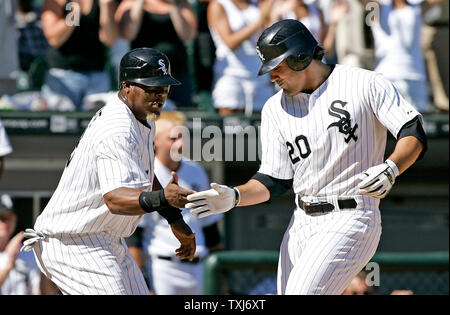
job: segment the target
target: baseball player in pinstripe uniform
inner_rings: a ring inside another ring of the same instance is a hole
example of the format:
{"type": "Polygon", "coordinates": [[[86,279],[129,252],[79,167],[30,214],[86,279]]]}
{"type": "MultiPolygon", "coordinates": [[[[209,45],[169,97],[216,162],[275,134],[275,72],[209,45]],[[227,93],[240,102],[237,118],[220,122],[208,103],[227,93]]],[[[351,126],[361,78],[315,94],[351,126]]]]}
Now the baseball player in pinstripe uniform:
{"type": "Polygon", "coordinates": [[[324,52],[303,24],[295,20],[283,20],[267,28],[258,40],[257,50],[263,63],[259,73],[270,72],[271,80],[277,83],[282,89],[267,101],[262,111],[261,122],[262,157],[259,171],[247,183],[233,188],[212,183],[212,189],[189,195],[187,207],[200,217],[227,211],[236,206],[247,206],[272,200],[293,186],[296,208],[281,244],[277,277],[277,294],[341,294],[353,278],[369,261],[375,252],[381,235],[380,200],[386,196],[398,176],[414,163],[426,151],[426,137],[422,127],[422,117],[398,92],[396,88],[381,75],[370,71],[348,66],[323,64],[321,60],[324,52]],[[398,139],[394,151],[384,160],[387,130],[398,139]]]}
{"type": "Polygon", "coordinates": [[[33,249],[40,268],[45,275],[57,285],[64,294],[149,294],[148,289],[142,274],[131,255],[123,238],[132,235],[143,214],[156,211],[169,222],[173,233],[182,245],[175,251],[180,258],[193,259],[195,251],[195,235],[183,220],[179,208],[185,206],[187,194],[194,192],[178,186],[176,172],[172,173],[172,181],[162,190],[154,175],[154,155],[153,144],[155,133],[155,119],[159,116],[169,91],[170,86],[179,82],[171,77],[169,61],[165,55],[155,49],[142,48],[129,51],[121,60],[119,74],[120,88],[117,99],[107,104],[95,114],[69,159],[57,188],[47,206],[38,218],[33,229],[27,229],[24,236],[28,238],[21,250],[33,249]]]}

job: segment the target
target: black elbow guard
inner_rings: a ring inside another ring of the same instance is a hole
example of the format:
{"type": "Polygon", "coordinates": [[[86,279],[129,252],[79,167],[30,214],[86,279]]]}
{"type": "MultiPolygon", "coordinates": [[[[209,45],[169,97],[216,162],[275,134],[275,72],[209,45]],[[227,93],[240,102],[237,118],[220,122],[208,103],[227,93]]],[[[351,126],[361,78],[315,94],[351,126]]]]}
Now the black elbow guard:
{"type": "Polygon", "coordinates": [[[278,179],[268,175],[257,172],[252,178],[262,183],[269,190],[270,194],[270,199],[269,201],[283,194],[291,188],[292,188],[293,180],[291,179],[284,180],[282,179],[278,179]]]}
{"type": "Polygon", "coordinates": [[[428,148],[427,139],[427,138],[426,134],[421,123],[420,124],[419,116],[416,116],[402,127],[398,133],[397,137],[397,141],[398,140],[403,137],[412,136],[416,138],[421,142],[422,142],[424,146],[423,149],[418,158],[418,160],[422,159],[424,155],[428,148]]]}

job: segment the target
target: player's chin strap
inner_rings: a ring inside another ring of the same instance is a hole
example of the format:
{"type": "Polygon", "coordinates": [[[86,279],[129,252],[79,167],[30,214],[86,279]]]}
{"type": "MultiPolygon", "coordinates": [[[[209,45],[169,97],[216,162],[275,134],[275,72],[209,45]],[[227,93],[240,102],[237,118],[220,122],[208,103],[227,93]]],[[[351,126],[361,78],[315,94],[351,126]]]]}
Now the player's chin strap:
{"type": "Polygon", "coordinates": [[[26,229],[24,235],[24,237],[28,239],[27,240],[23,242],[23,246],[21,247],[20,252],[27,252],[32,250],[37,242],[41,240],[45,239],[46,236],[41,232],[33,230],[34,229],[26,229]]]}

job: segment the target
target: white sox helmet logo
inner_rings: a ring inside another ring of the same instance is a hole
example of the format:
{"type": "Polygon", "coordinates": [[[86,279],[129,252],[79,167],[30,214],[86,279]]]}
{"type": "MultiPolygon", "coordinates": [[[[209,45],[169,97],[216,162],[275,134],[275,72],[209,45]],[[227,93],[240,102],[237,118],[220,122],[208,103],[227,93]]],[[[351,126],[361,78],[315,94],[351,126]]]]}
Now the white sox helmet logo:
{"type": "Polygon", "coordinates": [[[262,62],[263,61],[264,63],[265,59],[264,57],[260,51],[259,47],[257,46],[256,45],[256,50],[258,55],[262,62]]]}
{"type": "Polygon", "coordinates": [[[168,73],[167,68],[165,64],[163,59],[159,59],[158,62],[159,66],[160,65],[159,69],[165,74],[163,75],[167,75],[168,73]]]}

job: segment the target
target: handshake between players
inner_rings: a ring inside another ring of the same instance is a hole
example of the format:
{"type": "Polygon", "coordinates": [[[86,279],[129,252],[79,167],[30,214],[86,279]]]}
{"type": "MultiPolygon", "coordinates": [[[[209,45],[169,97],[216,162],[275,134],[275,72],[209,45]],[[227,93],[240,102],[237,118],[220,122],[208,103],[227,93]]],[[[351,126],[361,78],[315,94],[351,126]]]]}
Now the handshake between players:
{"type": "MultiPolygon", "coordinates": [[[[194,193],[187,196],[187,200],[191,201],[184,206],[191,210],[191,214],[196,215],[200,218],[215,214],[224,213],[239,205],[251,205],[262,202],[267,201],[270,196],[270,188],[264,193],[264,184],[254,179],[252,179],[245,184],[237,187],[229,187],[225,185],[220,185],[216,183],[211,183],[211,189],[204,191],[194,193]],[[241,189],[246,192],[244,202],[241,201],[241,189]]],[[[395,163],[388,159],[382,164],[371,167],[357,177],[360,182],[357,186],[359,190],[357,193],[380,199],[385,197],[389,192],[395,182],[395,178],[399,175],[399,171],[395,163]]]]}

